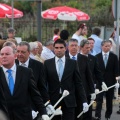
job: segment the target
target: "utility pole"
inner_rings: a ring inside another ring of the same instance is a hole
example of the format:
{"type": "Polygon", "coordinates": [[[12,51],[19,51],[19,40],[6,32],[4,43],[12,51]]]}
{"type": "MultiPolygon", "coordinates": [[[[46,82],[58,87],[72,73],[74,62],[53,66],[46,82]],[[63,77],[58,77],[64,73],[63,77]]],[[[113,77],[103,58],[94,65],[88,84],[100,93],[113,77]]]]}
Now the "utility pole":
{"type": "Polygon", "coordinates": [[[112,3],[112,8],[113,14],[115,21],[115,25],[114,25],[116,28],[116,34],[115,39],[117,50],[116,48],[116,53],[119,59],[119,39],[120,25],[120,14],[119,10],[120,6],[120,0],[113,0],[112,3]]]}
{"type": "Polygon", "coordinates": [[[40,0],[37,2],[37,35],[38,33],[37,38],[38,41],[42,41],[42,29],[41,31],[42,25],[41,13],[42,11],[42,1],[40,0]]]}
{"type": "Polygon", "coordinates": [[[38,41],[42,41],[42,21],[41,17],[42,7],[42,1],[51,1],[49,0],[13,0],[16,1],[32,1],[32,2],[36,1],[37,3],[37,39],[38,41]]]}

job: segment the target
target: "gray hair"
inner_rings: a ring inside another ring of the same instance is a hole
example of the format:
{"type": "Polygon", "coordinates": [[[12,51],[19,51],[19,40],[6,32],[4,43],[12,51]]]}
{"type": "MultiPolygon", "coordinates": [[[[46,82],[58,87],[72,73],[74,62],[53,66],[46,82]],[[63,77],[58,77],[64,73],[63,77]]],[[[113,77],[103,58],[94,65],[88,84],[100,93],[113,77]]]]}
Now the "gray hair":
{"type": "Polygon", "coordinates": [[[30,46],[28,42],[24,41],[21,42],[17,45],[20,46],[27,46],[27,49],[29,53],[30,51],[30,46]]]}
{"type": "Polygon", "coordinates": [[[80,47],[83,47],[87,44],[89,44],[89,42],[90,41],[86,40],[83,39],[80,43],[80,47]]]}
{"type": "Polygon", "coordinates": [[[76,42],[78,45],[78,40],[71,38],[68,43],[70,45],[71,42],[76,42]]]}
{"type": "Polygon", "coordinates": [[[101,46],[102,46],[106,43],[108,42],[111,43],[111,41],[109,40],[104,40],[101,42],[101,46]]]}
{"type": "Polygon", "coordinates": [[[36,42],[31,42],[29,43],[30,47],[30,51],[35,50],[33,49],[38,48],[38,43],[36,42]]]}
{"type": "Polygon", "coordinates": [[[16,32],[15,29],[14,29],[11,27],[7,29],[7,32],[10,33],[15,33],[16,32]]]}
{"type": "Polygon", "coordinates": [[[50,44],[54,44],[54,41],[50,39],[51,40],[46,41],[44,45],[47,46],[52,45],[50,44]]]}
{"type": "Polygon", "coordinates": [[[16,46],[13,42],[9,41],[5,42],[3,45],[3,47],[8,46],[9,46],[13,49],[13,53],[16,53],[16,46]]]}

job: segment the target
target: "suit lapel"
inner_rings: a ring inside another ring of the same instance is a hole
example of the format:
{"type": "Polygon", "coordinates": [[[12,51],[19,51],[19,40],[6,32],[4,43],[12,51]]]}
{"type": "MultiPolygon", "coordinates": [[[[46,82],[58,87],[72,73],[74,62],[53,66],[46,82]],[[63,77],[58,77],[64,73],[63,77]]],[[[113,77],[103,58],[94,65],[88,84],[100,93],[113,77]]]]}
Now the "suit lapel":
{"type": "Polygon", "coordinates": [[[28,68],[33,68],[31,67],[33,63],[33,62],[31,58],[30,57],[29,62],[28,68]]]}
{"type": "Polygon", "coordinates": [[[16,71],[16,76],[14,89],[14,93],[13,94],[15,94],[15,91],[16,93],[18,86],[19,88],[21,78],[22,76],[22,71],[19,66],[17,66],[16,71]]]}
{"type": "Polygon", "coordinates": [[[105,66],[102,53],[100,53],[100,62],[101,60],[100,66],[104,66],[102,68],[106,69],[105,66]]]}
{"type": "Polygon", "coordinates": [[[51,62],[52,67],[54,71],[53,72],[55,73],[55,77],[58,78],[59,81],[59,78],[56,67],[55,57],[54,57],[51,62]]]}
{"type": "Polygon", "coordinates": [[[111,53],[109,53],[109,54],[106,67],[106,69],[109,64],[111,60],[111,53]]]}
{"type": "Polygon", "coordinates": [[[2,68],[0,66],[0,73],[1,83],[3,86],[4,90],[8,92],[10,94],[11,94],[9,88],[7,81],[5,77],[5,75],[2,68]]]}
{"type": "Polygon", "coordinates": [[[64,76],[68,75],[67,74],[67,70],[69,67],[69,63],[67,58],[65,58],[65,64],[62,77],[61,81],[65,80],[64,79],[64,76]]]}

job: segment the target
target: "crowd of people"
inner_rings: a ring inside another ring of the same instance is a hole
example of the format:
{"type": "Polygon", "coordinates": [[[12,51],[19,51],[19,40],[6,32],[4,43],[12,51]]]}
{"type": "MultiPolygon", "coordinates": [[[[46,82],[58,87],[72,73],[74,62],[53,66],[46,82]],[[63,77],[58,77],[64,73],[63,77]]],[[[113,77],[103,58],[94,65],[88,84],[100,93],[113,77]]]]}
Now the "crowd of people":
{"type": "Polygon", "coordinates": [[[117,81],[120,75],[119,70],[119,61],[114,49],[113,49],[113,40],[103,40],[99,37],[101,32],[99,28],[94,28],[91,36],[87,38],[87,27],[85,23],[78,25],[76,32],[71,36],[67,30],[60,31],[58,28],[54,30],[54,34],[52,39],[47,40],[44,45],[40,41],[28,42],[24,41],[17,43],[15,36],[15,31],[12,27],[8,29],[8,37],[6,40],[2,40],[2,36],[1,34],[0,47],[0,109],[4,114],[6,120],[40,120],[42,117],[42,120],[50,120],[50,116],[54,114],[53,120],[101,120],[101,114],[103,99],[104,96],[106,100],[106,106],[105,119],[109,120],[112,114],[113,103],[114,93],[114,87],[109,89],[110,86],[114,85],[116,89],[119,89],[119,84],[117,81]],[[96,103],[95,117],[92,116],[92,106],[88,105],[95,99],[96,103]],[[64,90],[66,90],[70,93],[55,107],[56,102],[62,97],[64,90]],[[60,111],[56,114],[56,110],[60,105],[61,107],[60,111]],[[83,111],[84,114],[77,118],[78,114],[83,111]],[[99,92],[103,90],[100,94],[99,92]]]}

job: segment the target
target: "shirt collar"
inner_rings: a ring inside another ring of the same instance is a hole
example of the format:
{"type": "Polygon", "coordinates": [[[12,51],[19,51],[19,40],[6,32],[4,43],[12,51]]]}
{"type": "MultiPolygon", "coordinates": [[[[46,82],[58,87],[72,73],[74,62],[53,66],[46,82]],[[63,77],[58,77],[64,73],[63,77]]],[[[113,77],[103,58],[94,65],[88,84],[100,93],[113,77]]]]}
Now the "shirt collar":
{"type": "Polygon", "coordinates": [[[109,51],[106,53],[104,51],[102,51],[102,55],[105,56],[103,55],[107,54],[108,57],[109,55],[109,51]]]}
{"type": "MultiPolygon", "coordinates": [[[[14,64],[10,69],[15,72],[16,70],[16,64],[14,62],[14,64]]],[[[6,70],[10,70],[9,69],[4,67],[5,66],[2,66],[4,73],[8,71],[6,70]]]]}
{"type": "MultiPolygon", "coordinates": [[[[30,58],[28,58],[28,60],[24,63],[28,68],[30,58]]],[[[22,64],[19,60],[19,65],[22,65],[23,63],[22,64]]]]}
{"type": "MultiPolygon", "coordinates": [[[[74,56],[69,53],[70,58],[71,58],[74,56]]],[[[77,57],[77,53],[74,57],[75,57],[76,59],[77,57]]]]}
{"type": "MultiPolygon", "coordinates": [[[[65,54],[61,59],[64,64],[65,62],[65,54]]],[[[56,55],[55,57],[55,62],[57,63],[60,58],[59,59],[56,55]]]]}
{"type": "Polygon", "coordinates": [[[82,53],[82,51],[79,53],[81,54],[88,57],[88,55],[82,53]]]}

